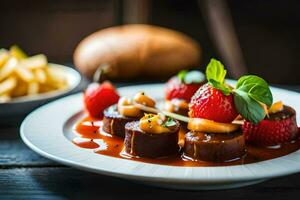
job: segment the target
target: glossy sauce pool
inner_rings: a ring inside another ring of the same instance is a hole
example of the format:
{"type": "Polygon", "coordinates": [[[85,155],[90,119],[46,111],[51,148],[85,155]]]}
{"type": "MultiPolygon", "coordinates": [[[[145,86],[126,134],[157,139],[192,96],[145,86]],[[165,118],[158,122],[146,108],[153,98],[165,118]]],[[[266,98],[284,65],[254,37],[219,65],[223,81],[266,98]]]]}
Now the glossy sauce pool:
{"type": "MultiPolygon", "coordinates": [[[[225,166],[245,164],[253,163],[271,159],[283,156],[291,153],[300,149],[300,138],[290,143],[283,144],[279,146],[269,147],[259,147],[251,145],[247,145],[247,153],[244,157],[234,161],[228,162],[219,163],[199,161],[194,161],[188,160],[182,157],[181,154],[175,155],[171,157],[155,159],[141,158],[132,157],[124,153],[123,148],[123,138],[118,137],[110,135],[101,131],[101,126],[102,122],[98,120],[87,117],[77,123],[74,128],[74,131],[77,136],[71,141],[76,145],[82,148],[92,149],[95,153],[103,155],[115,157],[117,158],[134,160],[149,163],[166,165],[175,166],[189,166],[193,167],[202,166],[202,167],[209,166],[225,166]]],[[[181,136],[186,133],[180,131],[181,136]]]]}

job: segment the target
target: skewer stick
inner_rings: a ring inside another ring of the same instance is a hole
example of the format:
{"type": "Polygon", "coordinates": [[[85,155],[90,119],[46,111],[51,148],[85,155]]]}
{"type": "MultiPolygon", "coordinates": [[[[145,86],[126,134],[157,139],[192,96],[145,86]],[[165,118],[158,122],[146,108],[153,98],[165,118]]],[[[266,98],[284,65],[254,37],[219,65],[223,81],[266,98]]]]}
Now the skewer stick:
{"type": "MultiPolygon", "coordinates": [[[[174,113],[167,111],[159,110],[161,109],[145,106],[145,105],[134,102],[133,101],[134,106],[142,110],[147,112],[154,113],[159,114],[157,113],[162,113],[167,116],[184,122],[189,123],[190,119],[190,118],[185,116],[174,113]]],[[[243,120],[234,120],[232,123],[232,124],[243,125],[243,120]]]]}
{"type": "Polygon", "coordinates": [[[165,115],[181,121],[188,123],[190,118],[185,116],[170,112],[166,111],[162,111],[162,113],[165,115]]]}
{"type": "Polygon", "coordinates": [[[134,106],[144,111],[152,113],[161,113],[169,117],[171,117],[178,120],[188,123],[189,122],[189,118],[188,117],[177,114],[170,112],[161,110],[156,108],[150,107],[134,102],[133,101],[134,106]]]}

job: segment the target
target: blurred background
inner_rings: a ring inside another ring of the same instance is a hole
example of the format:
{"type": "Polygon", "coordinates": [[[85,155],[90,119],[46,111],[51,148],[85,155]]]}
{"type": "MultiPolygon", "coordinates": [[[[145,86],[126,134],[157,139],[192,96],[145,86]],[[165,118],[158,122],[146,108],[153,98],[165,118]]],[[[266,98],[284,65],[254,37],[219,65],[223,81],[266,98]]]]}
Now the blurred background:
{"type": "Polygon", "coordinates": [[[218,0],[189,0],[167,0],[163,1],[155,0],[62,0],[11,0],[1,2],[0,9],[0,46],[7,48],[13,44],[17,44],[30,54],[45,53],[48,57],[50,62],[72,64],[72,54],[77,44],[86,36],[100,29],[116,25],[131,23],[147,23],[171,28],[187,34],[199,42],[202,48],[204,58],[200,69],[204,70],[206,65],[211,57],[216,57],[222,60],[227,65],[240,66],[236,69],[229,68],[232,77],[245,72],[262,76],[271,83],[278,84],[300,84],[300,69],[298,62],[300,55],[299,39],[300,31],[300,1],[294,0],[285,1],[279,0],[266,1],[256,0],[248,1],[230,0],[226,1],[218,0]]]}

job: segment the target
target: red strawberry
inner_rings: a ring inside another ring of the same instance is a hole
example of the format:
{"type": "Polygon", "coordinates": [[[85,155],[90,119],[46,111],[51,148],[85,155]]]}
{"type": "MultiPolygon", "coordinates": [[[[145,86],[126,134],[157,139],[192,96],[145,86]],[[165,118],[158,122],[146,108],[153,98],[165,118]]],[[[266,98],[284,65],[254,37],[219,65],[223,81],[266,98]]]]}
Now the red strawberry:
{"type": "Polygon", "coordinates": [[[188,102],[190,102],[191,98],[194,94],[203,84],[204,83],[194,83],[188,84],[184,83],[176,76],[174,76],[167,82],[165,92],[165,97],[167,100],[178,99],[182,99],[188,102]]]}
{"type": "Polygon", "coordinates": [[[298,130],[295,111],[290,107],[284,106],[288,109],[293,113],[290,117],[282,119],[277,120],[275,119],[265,119],[258,123],[259,124],[254,124],[248,121],[245,121],[245,122],[242,128],[243,128],[243,132],[245,136],[246,141],[257,144],[267,146],[275,145],[291,141],[297,137],[299,132],[298,130]]]}
{"type": "Polygon", "coordinates": [[[194,95],[191,100],[190,106],[190,111],[189,115],[193,118],[203,118],[223,123],[228,123],[233,121],[238,115],[234,103],[232,94],[225,95],[219,90],[213,87],[211,84],[208,83],[199,88],[199,89],[194,95]]]}
{"type": "Polygon", "coordinates": [[[118,102],[119,98],[119,96],[116,90],[113,85],[109,82],[105,82],[101,84],[95,83],[90,84],[86,90],[84,94],[84,99],[85,107],[88,112],[90,116],[99,118],[103,117],[103,113],[104,109],[118,102]]]}

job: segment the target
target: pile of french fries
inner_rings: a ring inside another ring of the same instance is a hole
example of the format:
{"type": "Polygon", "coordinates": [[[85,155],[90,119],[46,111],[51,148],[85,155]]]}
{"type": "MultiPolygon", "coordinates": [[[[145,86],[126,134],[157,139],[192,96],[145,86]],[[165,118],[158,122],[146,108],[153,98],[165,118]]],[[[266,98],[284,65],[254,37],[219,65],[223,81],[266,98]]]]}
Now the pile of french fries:
{"type": "Polygon", "coordinates": [[[4,49],[0,49],[0,103],[7,102],[16,97],[31,95],[35,95],[51,91],[56,90],[64,89],[68,87],[66,76],[64,72],[58,68],[53,67],[49,66],[46,56],[42,54],[37,55],[29,57],[17,46],[13,46],[8,50],[4,49]]]}

